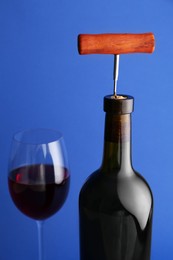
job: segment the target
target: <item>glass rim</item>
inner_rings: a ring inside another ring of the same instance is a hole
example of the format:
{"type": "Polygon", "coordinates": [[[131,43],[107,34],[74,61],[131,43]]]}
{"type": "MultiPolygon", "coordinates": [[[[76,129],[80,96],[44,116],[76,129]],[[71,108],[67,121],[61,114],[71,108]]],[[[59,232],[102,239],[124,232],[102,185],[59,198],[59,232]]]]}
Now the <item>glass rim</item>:
{"type": "Polygon", "coordinates": [[[63,135],[61,131],[55,129],[47,128],[30,128],[22,130],[21,130],[14,133],[13,136],[13,141],[23,144],[28,145],[38,145],[47,144],[60,141],[62,138],[63,140],[63,135]],[[44,132],[44,137],[39,136],[39,139],[38,136],[38,133],[43,134],[44,132]],[[34,138],[34,133],[37,134],[37,138],[36,135],[34,138]],[[33,139],[31,135],[31,133],[33,135],[33,139]],[[42,137],[42,142],[41,140],[42,137]],[[38,140],[36,139],[38,138],[38,140]]]}

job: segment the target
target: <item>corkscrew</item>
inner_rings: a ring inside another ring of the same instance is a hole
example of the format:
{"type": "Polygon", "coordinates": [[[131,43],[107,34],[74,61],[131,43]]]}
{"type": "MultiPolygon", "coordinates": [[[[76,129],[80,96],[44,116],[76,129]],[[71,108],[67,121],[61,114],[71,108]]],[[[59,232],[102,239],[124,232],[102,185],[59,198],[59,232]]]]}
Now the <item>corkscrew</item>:
{"type": "Polygon", "coordinates": [[[114,80],[113,95],[114,98],[124,98],[121,96],[117,95],[117,85],[119,70],[119,60],[120,54],[139,53],[151,53],[154,51],[155,45],[155,41],[153,33],[131,34],[126,33],[122,34],[80,34],[78,37],[78,46],[79,54],[83,55],[86,54],[112,54],[114,55],[114,59],[113,80],[114,80]]]}

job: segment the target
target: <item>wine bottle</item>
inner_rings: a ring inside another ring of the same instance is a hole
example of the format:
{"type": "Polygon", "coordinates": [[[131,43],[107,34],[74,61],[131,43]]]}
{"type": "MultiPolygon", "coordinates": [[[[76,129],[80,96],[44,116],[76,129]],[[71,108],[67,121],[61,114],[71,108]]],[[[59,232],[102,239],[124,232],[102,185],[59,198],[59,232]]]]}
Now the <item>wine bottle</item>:
{"type": "Polygon", "coordinates": [[[112,99],[109,96],[104,98],[104,109],[106,113],[105,124],[105,130],[103,160],[101,167],[90,176],[82,188],[80,194],[79,202],[80,222],[80,232],[81,260],[150,260],[150,248],[153,205],[153,197],[150,188],[144,179],[133,169],[131,159],[131,114],[133,106],[133,98],[128,96],[123,99],[112,99]]]}
{"type": "MultiPolygon", "coordinates": [[[[103,158],[100,168],[91,174],[84,184],[80,192],[79,199],[80,245],[80,260],[150,260],[152,226],[153,206],[153,196],[150,188],[148,184],[144,179],[132,166],[131,143],[131,116],[134,106],[134,97],[127,95],[116,95],[114,90],[114,95],[104,96],[105,123],[104,142],[103,158]]],[[[84,40],[80,38],[79,44],[79,48],[85,49],[80,43],[84,40]]],[[[115,64],[115,77],[117,80],[117,64],[115,64]]],[[[87,47],[87,52],[92,53],[87,47]]],[[[81,54],[86,54],[86,48],[85,51],[81,54]]]]}

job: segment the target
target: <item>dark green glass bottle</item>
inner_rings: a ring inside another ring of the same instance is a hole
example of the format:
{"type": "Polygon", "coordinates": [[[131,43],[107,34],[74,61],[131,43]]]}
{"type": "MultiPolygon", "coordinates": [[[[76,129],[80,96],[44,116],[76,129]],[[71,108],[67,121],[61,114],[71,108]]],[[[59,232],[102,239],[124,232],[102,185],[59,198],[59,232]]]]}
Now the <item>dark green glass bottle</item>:
{"type": "Polygon", "coordinates": [[[131,114],[133,110],[133,97],[127,96],[117,98],[107,95],[104,99],[104,111],[106,112],[105,123],[104,145],[103,160],[100,168],[90,175],[81,190],[79,198],[80,239],[80,260],[150,260],[151,236],[152,227],[153,199],[152,193],[147,183],[142,176],[133,169],[131,158],[131,114]]]}

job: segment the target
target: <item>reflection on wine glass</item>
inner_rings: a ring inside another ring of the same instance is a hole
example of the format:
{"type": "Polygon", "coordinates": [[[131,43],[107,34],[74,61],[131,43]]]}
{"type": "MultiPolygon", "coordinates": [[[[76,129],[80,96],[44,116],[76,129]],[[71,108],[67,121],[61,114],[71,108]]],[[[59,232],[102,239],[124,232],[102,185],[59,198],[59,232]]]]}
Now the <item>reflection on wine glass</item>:
{"type": "Polygon", "coordinates": [[[23,213],[29,217],[37,221],[39,242],[39,260],[44,260],[43,247],[43,240],[42,236],[43,226],[43,221],[53,215],[61,208],[65,201],[68,194],[70,180],[70,176],[67,158],[64,141],[62,135],[58,132],[54,130],[44,129],[34,129],[20,132],[14,135],[12,142],[9,164],[8,179],[9,191],[13,201],[17,208],[23,213]]]}

